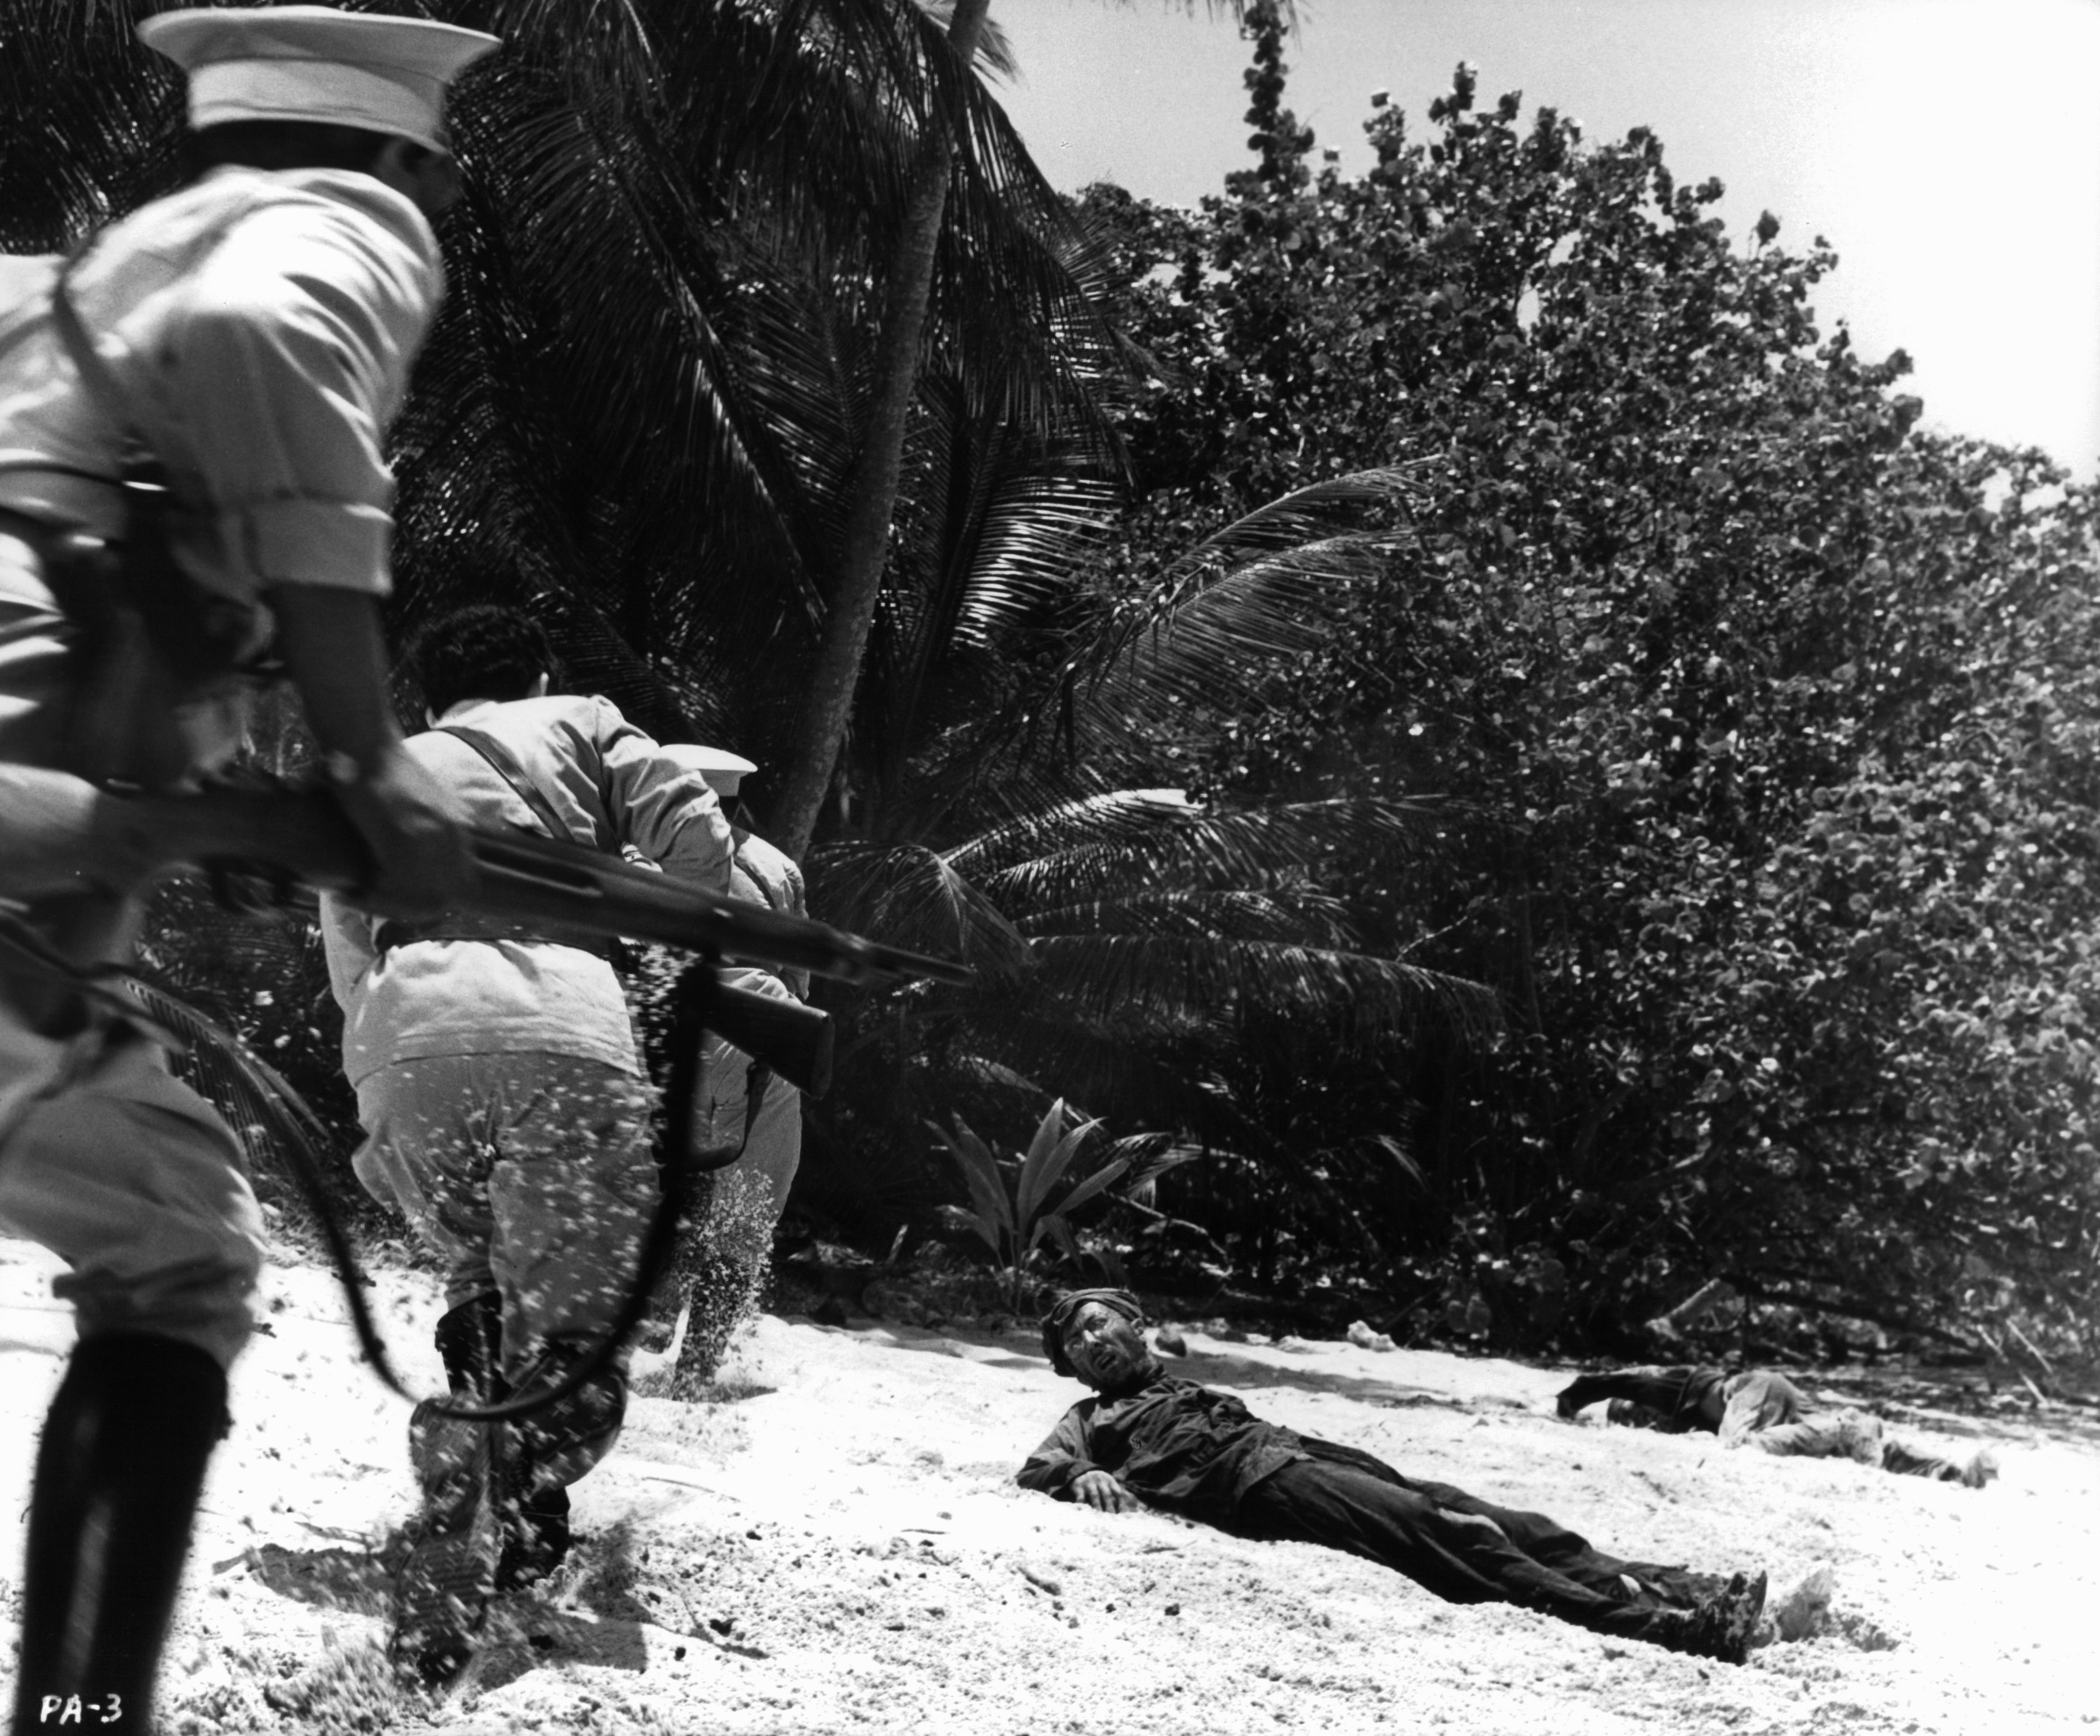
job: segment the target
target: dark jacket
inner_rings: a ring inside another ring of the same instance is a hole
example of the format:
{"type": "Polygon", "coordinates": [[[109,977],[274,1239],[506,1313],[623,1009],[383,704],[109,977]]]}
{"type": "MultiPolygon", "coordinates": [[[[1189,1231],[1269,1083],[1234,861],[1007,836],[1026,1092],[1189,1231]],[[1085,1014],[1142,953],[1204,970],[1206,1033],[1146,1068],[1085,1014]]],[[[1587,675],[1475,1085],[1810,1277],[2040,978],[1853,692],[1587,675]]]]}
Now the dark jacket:
{"type": "Polygon", "coordinates": [[[1254,1485],[1287,1464],[1314,1459],[1350,1465],[1390,1481],[1401,1480],[1384,1463],[1354,1448],[1312,1438],[1256,1418],[1235,1397],[1163,1373],[1134,1392],[1084,1399],[1068,1410],[1051,1434],[1032,1452],[1017,1476],[1021,1486],[1063,1499],[1073,1499],[1072,1483],[1088,1469],[1105,1470],[1147,1502],[1226,1530],[1236,1529],[1240,1503],[1254,1485]]]}

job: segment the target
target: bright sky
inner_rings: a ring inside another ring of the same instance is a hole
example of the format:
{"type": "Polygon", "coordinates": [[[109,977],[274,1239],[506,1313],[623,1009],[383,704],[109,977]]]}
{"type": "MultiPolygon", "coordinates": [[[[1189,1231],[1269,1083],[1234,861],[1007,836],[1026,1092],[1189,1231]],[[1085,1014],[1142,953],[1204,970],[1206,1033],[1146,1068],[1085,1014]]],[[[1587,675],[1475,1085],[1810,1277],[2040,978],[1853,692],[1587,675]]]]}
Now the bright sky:
{"type": "MultiPolygon", "coordinates": [[[[1680,184],[1718,174],[1729,189],[1719,212],[1740,237],[1767,208],[1781,219],[1783,245],[1827,236],[1842,262],[1817,299],[1825,328],[1843,317],[1865,355],[1908,350],[1929,423],[2049,451],[2087,480],[2100,471],[2100,0],[1301,0],[1286,101],[1352,173],[1370,161],[1361,130],[1373,90],[1387,88],[1423,138],[1427,106],[1462,58],[1478,66],[1483,105],[1509,90],[1580,119],[1591,143],[1652,126],[1680,184]]],[[[1229,20],[1191,0],[992,0],[1021,69],[1001,98],[1051,180],[1070,190],[1105,178],[1157,200],[1192,204],[1245,163],[1245,45],[1229,20]]]]}

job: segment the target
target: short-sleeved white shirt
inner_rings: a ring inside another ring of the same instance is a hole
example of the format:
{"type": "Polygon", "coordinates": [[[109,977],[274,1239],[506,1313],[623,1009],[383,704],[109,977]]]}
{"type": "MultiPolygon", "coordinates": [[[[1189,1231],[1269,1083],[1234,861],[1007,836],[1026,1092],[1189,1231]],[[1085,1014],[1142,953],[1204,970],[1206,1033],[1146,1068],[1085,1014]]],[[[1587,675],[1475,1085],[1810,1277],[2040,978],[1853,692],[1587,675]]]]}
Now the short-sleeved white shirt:
{"type": "MultiPolygon", "coordinates": [[[[319,584],[382,595],[388,590],[393,481],[384,460],[382,438],[404,399],[409,372],[443,296],[442,260],[430,226],[410,200],[369,175],[338,170],[265,171],[228,165],[114,223],[97,237],[72,280],[72,300],[122,393],[125,416],[164,465],[177,509],[175,553],[188,572],[211,591],[248,601],[279,584],[319,584]]],[[[50,265],[10,272],[7,307],[0,310],[0,505],[60,525],[112,533],[123,430],[76,371],[49,311],[50,265]]]]}

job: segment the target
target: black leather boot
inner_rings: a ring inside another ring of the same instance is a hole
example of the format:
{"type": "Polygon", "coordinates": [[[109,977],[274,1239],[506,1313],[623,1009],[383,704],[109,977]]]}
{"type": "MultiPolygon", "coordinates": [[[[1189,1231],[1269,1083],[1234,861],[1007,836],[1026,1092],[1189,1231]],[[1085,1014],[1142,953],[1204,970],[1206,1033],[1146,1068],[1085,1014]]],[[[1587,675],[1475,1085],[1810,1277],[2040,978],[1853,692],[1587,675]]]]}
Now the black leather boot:
{"type": "Polygon", "coordinates": [[[125,1333],[93,1337],[77,1346],[46,1418],[37,1460],[27,1548],[15,1736],[50,1729],[77,1698],[78,1722],[144,1728],[148,1723],[154,1680],[186,1558],[195,1511],[211,1452],[228,1427],[226,1375],[213,1356],[193,1346],[157,1336],[125,1333]]]}
{"type": "Polygon", "coordinates": [[[549,1578],[566,1560],[571,1542],[569,1497],[566,1487],[535,1489],[527,1469],[505,1511],[502,1549],[496,1570],[496,1585],[499,1592],[520,1589],[549,1578]]]}
{"type": "MultiPolygon", "coordinates": [[[[395,1580],[389,1655],[398,1669],[426,1688],[442,1690],[457,1679],[469,1661],[495,1585],[502,1542],[501,1503],[507,1429],[438,1415],[426,1401],[412,1413],[409,1427],[410,1456],[421,1494],[419,1510],[406,1530],[408,1549],[395,1580]]],[[[434,1334],[453,1398],[479,1404],[499,1401],[508,1394],[500,1371],[501,1302],[490,1293],[457,1306],[440,1318],[434,1334]]]]}
{"type": "MultiPolygon", "coordinates": [[[[505,1549],[497,1581],[502,1589],[523,1586],[551,1575],[564,1561],[571,1544],[568,1485],[582,1477],[610,1451],[622,1430],[627,1399],[625,1375],[615,1368],[605,1369],[571,1395],[518,1420],[514,1429],[514,1447],[508,1469],[505,1549]]],[[[521,1389],[540,1390],[558,1381],[586,1351],[574,1345],[548,1346],[519,1381],[521,1389]]]]}

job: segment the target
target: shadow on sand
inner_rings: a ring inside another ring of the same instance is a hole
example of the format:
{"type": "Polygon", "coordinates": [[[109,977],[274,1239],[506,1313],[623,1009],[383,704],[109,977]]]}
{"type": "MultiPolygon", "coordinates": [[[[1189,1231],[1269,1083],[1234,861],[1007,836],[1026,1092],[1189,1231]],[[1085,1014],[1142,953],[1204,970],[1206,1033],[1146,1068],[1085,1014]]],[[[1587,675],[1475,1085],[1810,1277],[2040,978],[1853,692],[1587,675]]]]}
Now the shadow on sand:
{"type": "MultiPolygon", "coordinates": [[[[1243,1390],[1291,1389],[1343,1397],[1376,1408],[1398,1408],[1431,1406],[1463,1412],[1498,1411],[1533,1412],[1534,1407],[1512,1397],[1461,1399],[1445,1392],[1399,1381],[1383,1381],[1304,1367],[1282,1366],[1222,1351],[1193,1350],[1185,1356],[1160,1358],[1167,1374],[1205,1384],[1243,1390]]],[[[1012,1341],[1024,1334],[997,1335],[959,1327],[927,1331],[885,1320],[846,1328],[817,1328],[855,1337],[871,1327],[885,1333],[899,1350],[954,1357],[957,1346],[999,1353],[964,1359],[979,1367],[1021,1372],[1046,1372],[1048,1364],[1038,1350],[1018,1349],[1012,1341]]],[[[1074,1399],[1084,1395],[1078,1382],[1072,1382],[1074,1399]]],[[[1032,1346],[1035,1334],[1024,1335],[1032,1346]]]]}
{"type": "MultiPolygon", "coordinates": [[[[624,1520],[597,1534],[577,1538],[568,1559],[549,1582],[496,1598],[488,1613],[471,1675],[482,1691],[505,1685],[545,1664],[581,1665],[641,1673],[648,1666],[649,1646],[644,1628],[672,1636],[670,1642],[762,1659],[765,1653],[707,1631],[689,1609],[653,1609],[638,1595],[638,1568],[633,1525],[624,1520]]],[[[393,1549],[330,1548],[307,1551],[259,1544],[243,1558],[262,1584],[280,1596],[316,1606],[388,1620],[392,1575],[393,1549]]]]}
{"type": "Polygon", "coordinates": [[[384,1619],[388,1612],[390,1573],[382,1555],[365,1548],[330,1548],[305,1552],[273,1544],[260,1544],[246,1551],[245,1560],[258,1581],[281,1597],[315,1606],[384,1619]]]}

